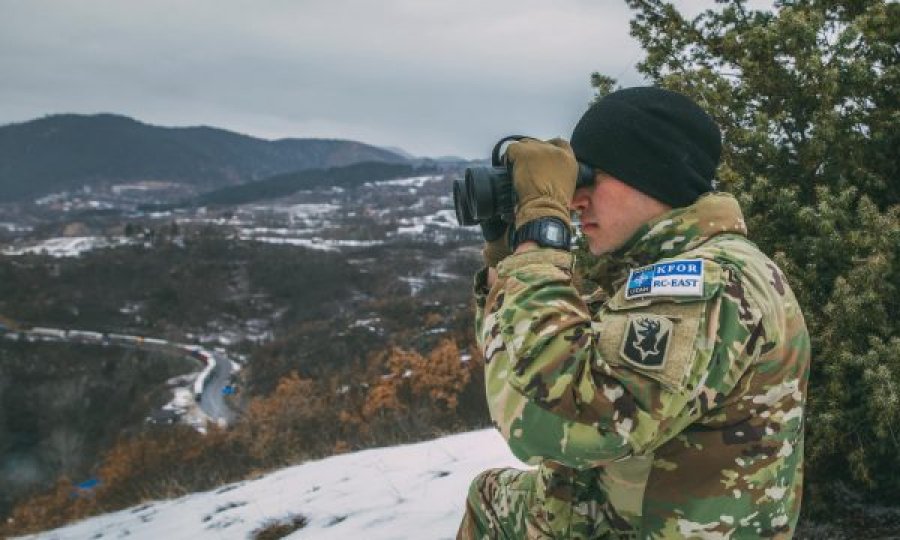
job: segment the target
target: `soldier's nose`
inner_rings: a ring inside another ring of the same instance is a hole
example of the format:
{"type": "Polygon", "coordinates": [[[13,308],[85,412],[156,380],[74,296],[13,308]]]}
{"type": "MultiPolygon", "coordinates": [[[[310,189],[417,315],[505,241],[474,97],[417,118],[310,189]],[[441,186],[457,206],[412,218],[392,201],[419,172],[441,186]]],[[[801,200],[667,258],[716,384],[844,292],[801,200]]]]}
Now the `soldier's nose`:
{"type": "Polygon", "coordinates": [[[576,212],[579,214],[581,214],[587,206],[588,198],[583,191],[580,189],[575,191],[572,198],[569,203],[569,208],[571,212],[576,212]]]}

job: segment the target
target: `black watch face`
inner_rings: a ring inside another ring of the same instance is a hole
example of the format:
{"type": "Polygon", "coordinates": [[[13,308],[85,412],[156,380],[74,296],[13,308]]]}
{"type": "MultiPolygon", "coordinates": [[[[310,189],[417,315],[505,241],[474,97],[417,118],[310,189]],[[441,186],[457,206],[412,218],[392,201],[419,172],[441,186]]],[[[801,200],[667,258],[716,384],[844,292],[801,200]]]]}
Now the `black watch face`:
{"type": "Polygon", "coordinates": [[[567,227],[563,222],[553,218],[541,218],[528,223],[520,228],[516,233],[516,245],[528,240],[535,241],[539,246],[560,249],[569,250],[571,240],[567,227]]]}
{"type": "Polygon", "coordinates": [[[559,223],[554,221],[546,222],[543,238],[549,243],[555,245],[561,245],[564,241],[564,227],[559,223]]]}

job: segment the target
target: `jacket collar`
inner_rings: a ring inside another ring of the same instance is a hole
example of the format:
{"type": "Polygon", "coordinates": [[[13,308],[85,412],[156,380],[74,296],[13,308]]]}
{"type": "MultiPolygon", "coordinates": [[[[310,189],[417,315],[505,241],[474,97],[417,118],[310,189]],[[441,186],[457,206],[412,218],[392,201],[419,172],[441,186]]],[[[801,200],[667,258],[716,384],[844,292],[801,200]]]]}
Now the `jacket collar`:
{"type": "Polygon", "coordinates": [[[641,266],[649,264],[660,259],[672,257],[697,247],[716,235],[726,233],[747,235],[746,225],[740,208],[735,198],[728,193],[715,192],[702,195],[693,205],[674,209],[645,224],[618,250],[612,256],[635,266],[641,266]]]}

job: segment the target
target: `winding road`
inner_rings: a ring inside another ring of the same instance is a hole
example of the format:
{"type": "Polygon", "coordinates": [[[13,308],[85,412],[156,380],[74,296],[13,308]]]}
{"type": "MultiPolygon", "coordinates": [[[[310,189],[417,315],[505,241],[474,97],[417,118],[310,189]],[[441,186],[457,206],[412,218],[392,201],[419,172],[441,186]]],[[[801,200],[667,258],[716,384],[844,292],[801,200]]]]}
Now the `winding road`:
{"type": "Polygon", "coordinates": [[[211,356],[214,366],[207,378],[199,403],[200,408],[211,418],[230,424],[234,419],[235,413],[226,403],[224,397],[224,388],[230,384],[233,365],[231,360],[225,355],[219,352],[212,352],[211,356]]]}
{"type": "Polygon", "coordinates": [[[200,389],[200,396],[196,401],[201,411],[217,424],[229,424],[236,418],[236,413],[225,403],[224,390],[231,382],[231,377],[234,372],[234,363],[222,350],[213,351],[200,346],[174,343],[161,339],[111,333],[103,333],[71,329],[67,330],[45,327],[32,327],[28,329],[19,329],[4,318],[0,324],[0,337],[11,340],[31,342],[38,341],[49,341],[106,346],[117,346],[130,349],[151,350],[181,356],[187,356],[203,364],[205,369],[200,372],[193,384],[200,389]]]}

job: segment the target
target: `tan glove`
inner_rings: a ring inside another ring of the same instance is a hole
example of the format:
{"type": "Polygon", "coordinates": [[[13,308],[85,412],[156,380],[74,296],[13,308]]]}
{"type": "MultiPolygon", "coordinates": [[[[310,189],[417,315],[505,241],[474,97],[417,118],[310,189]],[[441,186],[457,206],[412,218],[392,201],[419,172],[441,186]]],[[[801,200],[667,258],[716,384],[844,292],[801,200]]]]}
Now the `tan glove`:
{"type": "Polygon", "coordinates": [[[578,166],[570,145],[562,139],[557,138],[545,142],[534,139],[526,139],[510,144],[506,152],[506,159],[512,163],[512,173],[515,190],[518,196],[515,225],[517,229],[528,222],[543,217],[555,217],[560,219],[571,228],[569,205],[575,190],[578,166]]]}

